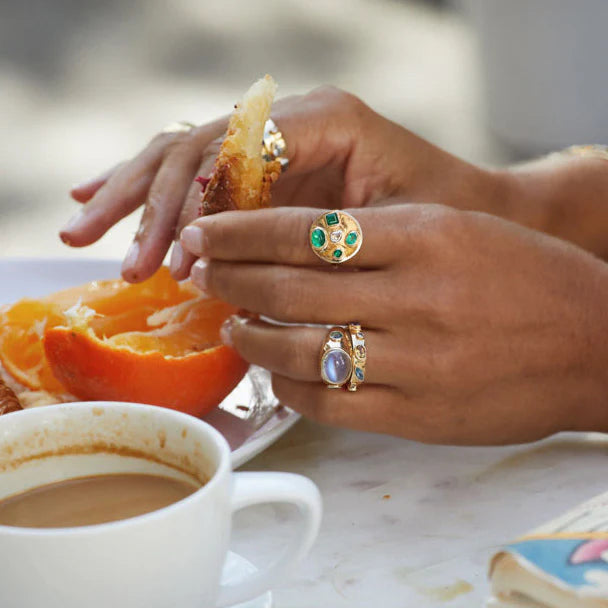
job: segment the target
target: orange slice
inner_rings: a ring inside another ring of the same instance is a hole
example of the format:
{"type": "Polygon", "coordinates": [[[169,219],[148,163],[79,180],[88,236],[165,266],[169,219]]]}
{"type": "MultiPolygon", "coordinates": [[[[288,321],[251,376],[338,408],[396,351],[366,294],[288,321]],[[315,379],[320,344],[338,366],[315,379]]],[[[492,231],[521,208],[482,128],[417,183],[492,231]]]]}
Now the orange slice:
{"type": "Polygon", "coordinates": [[[140,284],[132,285],[120,280],[100,281],[56,293],[39,300],[23,300],[0,312],[0,361],[14,378],[32,390],[44,390],[55,394],[67,392],[82,400],[114,400],[150,403],[200,415],[217,405],[236,386],[247,370],[247,365],[233,349],[220,343],[219,332],[222,323],[235,309],[219,300],[202,298],[190,283],[178,283],[171,278],[166,268],[162,268],[154,277],[140,284]]]}

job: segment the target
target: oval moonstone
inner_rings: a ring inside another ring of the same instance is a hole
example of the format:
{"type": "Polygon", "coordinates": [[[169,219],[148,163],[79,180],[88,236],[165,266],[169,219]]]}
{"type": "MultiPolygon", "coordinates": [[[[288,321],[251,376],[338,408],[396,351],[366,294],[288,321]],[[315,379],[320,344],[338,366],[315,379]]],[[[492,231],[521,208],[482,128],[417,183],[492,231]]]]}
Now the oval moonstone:
{"type": "Polygon", "coordinates": [[[347,381],[351,374],[352,364],[350,356],[344,351],[340,349],[331,349],[325,353],[322,359],[322,367],[324,378],[329,382],[333,384],[343,384],[347,381]]]}

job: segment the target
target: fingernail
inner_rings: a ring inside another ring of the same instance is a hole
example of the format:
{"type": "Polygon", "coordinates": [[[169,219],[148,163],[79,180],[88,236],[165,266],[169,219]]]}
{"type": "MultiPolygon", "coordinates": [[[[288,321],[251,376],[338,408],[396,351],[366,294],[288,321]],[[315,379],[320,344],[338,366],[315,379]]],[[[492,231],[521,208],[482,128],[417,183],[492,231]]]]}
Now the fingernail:
{"type": "Polygon", "coordinates": [[[122,271],[128,271],[133,269],[137,262],[139,256],[140,248],[138,241],[134,241],[130,246],[125,256],[122,266],[122,271]]]}
{"type": "Polygon", "coordinates": [[[205,255],[203,239],[203,231],[199,227],[190,225],[185,227],[182,231],[180,237],[182,243],[185,248],[197,255],[205,255]]]}
{"type": "Polygon", "coordinates": [[[170,272],[173,274],[179,271],[182,265],[184,257],[184,251],[182,246],[180,242],[176,240],[173,245],[170,261],[170,272]]]}
{"type": "Polygon", "coordinates": [[[234,325],[233,317],[230,317],[226,320],[225,320],[220,329],[220,338],[223,343],[228,346],[234,346],[232,338],[232,329],[234,325]]]}
{"type": "Polygon", "coordinates": [[[75,214],[70,219],[61,230],[60,233],[65,233],[73,231],[81,222],[84,216],[84,210],[80,210],[75,214]]]}
{"type": "Polygon", "coordinates": [[[72,185],[71,190],[75,190],[86,189],[99,180],[97,179],[99,178],[90,178],[78,183],[72,185]]]}
{"type": "Polygon", "coordinates": [[[207,270],[208,266],[206,260],[199,259],[193,266],[191,272],[191,276],[192,280],[197,287],[203,292],[207,292],[207,270]]]}

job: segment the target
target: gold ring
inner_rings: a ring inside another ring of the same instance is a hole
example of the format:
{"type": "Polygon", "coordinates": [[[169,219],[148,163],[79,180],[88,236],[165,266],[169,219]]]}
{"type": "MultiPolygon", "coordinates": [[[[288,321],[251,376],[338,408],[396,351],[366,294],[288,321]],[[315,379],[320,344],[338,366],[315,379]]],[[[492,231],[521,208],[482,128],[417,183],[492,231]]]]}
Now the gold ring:
{"type": "Polygon", "coordinates": [[[352,350],[352,371],[348,387],[348,391],[356,391],[359,385],[365,381],[365,369],[367,357],[367,352],[364,334],[359,323],[348,323],[348,329],[350,334],[352,350]]]}
{"type": "Polygon", "coordinates": [[[182,121],[178,121],[176,122],[172,122],[167,125],[162,129],[161,133],[185,133],[190,131],[196,126],[190,122],[182,121]]]}
{"type": "Polygon", "coordinates": [[[586,145],[577,145],[571,146],[561,151],[560,154],[584,157],[598,158],[599,159],[608,160],[608,146],[597,144],[588,144],[586,145]]]}
{"type": "Polygon", "coordinates": [[[352,375],[352,363],[353,359],[351,342],[351,338],[347,329],[339,326],[333,326],[328,332],[320,354],[320,371],[322,379],[328,387],[333,389],[342,387],[348,382],[352,375]]]}
{"type": "Polygon", "coordinates": [[[281,166],[281,172],[285,172],[288,168],[289,162],[286,156],[287,147],[285,139],[273,120],[269,118],[265,123],[262,147],[262,157],[267,162],[278,160],[281,166]]]}
{"type": "Polygon", "coordinates": [[[314,253],[324,261],[335,264],[342,263],[354,257],[358,252],[362,244],[363,238],[361,228],[357,220],[351,215],[343,211],[335,210],[321,214],[312,224],[309,233],[309,242],[314,253]]]}

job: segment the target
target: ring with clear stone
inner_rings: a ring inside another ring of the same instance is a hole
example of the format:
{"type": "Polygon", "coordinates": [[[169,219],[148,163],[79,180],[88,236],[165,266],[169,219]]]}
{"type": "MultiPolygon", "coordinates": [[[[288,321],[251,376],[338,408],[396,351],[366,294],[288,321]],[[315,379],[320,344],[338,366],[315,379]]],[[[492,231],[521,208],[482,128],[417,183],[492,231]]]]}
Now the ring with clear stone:
{"type": "Polygon", "coordinates": [[[162,129],[161,133],[186,133],[192,130],[195,126],[194,124],[186,121],[179,121],[175,122],[172,122],[168,124],[162,129]]]}
{"type": "Polygon", "coordinates": [[[289,161],[286,155],[287,149],[285,138],[272,119],[269,118],[265,124],[262,145],[262,156],[265,161],[270,162],[276,160],[280,162],[281,168],[281,172],[285,172],[288,169],[289,161]]]}
{"type": "Polygon", "coordinates": [[[328,387],[333,389],[342,387],[351,380],[353,368],[352,340],[348,329],[340,326],[334,326],[329,329],[321,349],[320,358],[320,374],[323,381],[328,387]]]}
{"type": "Polygon", "coordinates": [[[309,230],[309,243],[312,250],[318,257],[327,262],[334,264],[340,264],[354,257],[360,250],[363,240],[363,234],[359,223],[352,215],[344,211],[334,210],[320,214],[312,223],[309,230]]]}

